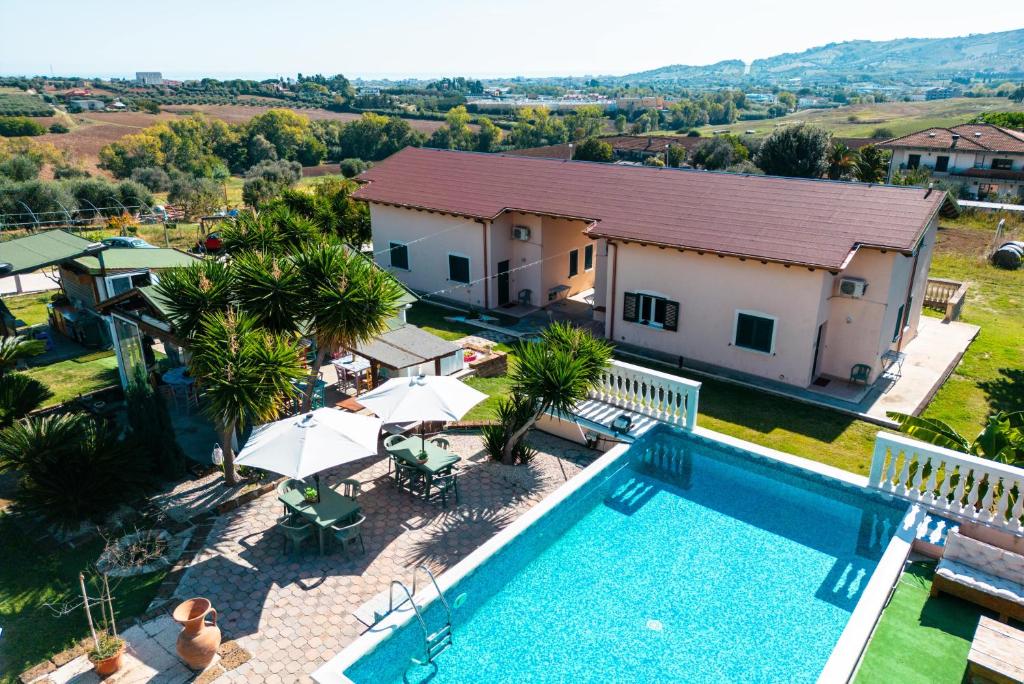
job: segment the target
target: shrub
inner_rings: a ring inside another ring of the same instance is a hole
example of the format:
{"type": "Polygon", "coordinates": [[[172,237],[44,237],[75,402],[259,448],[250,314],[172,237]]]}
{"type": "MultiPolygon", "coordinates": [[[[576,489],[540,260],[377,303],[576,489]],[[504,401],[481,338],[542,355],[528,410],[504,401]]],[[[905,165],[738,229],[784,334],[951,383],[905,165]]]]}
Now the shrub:
{"type": "Polygon", "coordinates": [[[18,471],[20,478],[15,496],[17,503],[29,511],[40,514],[59,527],[72,530],[85,521],[98,521],[124,503],[139,487],[142,481],[139,459],[118,440],[115,428],[84,414],[61,414],[28,418],[17,422],[0,432],[0,469],[18,471]]]}
{"type": "Polygon", "coordinates": [[[30,376],[20,373],[5,373],[0,384],[0,428],[7,426],[38,408],[48,399],[53,396],[52,392],[41,382],[30,376]]]}
{"type": "Polygon", "coordinates": [[[831,135],[826,131],[814,125],[799,124],[776,129],[763,140],[754,162],[769,175],[790,177],[819,178],[823,176],[828,166],[827,159],[831,144],[831,135]]]}
{"type": "Polygon", "coordinates": [[[64,124],[58,123],[53,123],[49,128],[49,133],[60,134],[64,134],[70,132],[70,128],[64,124]]]}
{"type": "Polygon", "coordinates": [[[60,165],[54,169],[54,178],[58,180],[85,178],[90,178],[90,173],[82,168],[69,165],[60,165]]]}
{"type": "Polygon", "coordinates": [[[170,189],[171,180],[169,174],[163,169],[159,167],[142,167],[134,170],[131,175],[132,180],[141,184],[153,192],[165,192],[170,189]]]}
{"type": "Polygon", "coordinates": [[[22,154],[18,154],[0,163],[0,175],[7,177],[14,181],[27,181],[36,179],[39,174],[41,166],[37,160],[28,155],[22,154]]]}
{"type": "MultiPolygon", "coordinates": [[[[495,423],[482,426],[483,446],[488,455],[498,462],[502,461],[504,448],[516,430],[524,425],[530,419],[532,411],[531,404],[516,395],[511,395],[501,399],[495,410],[495,423]]],[[[513,452],[513,464],[527,463],[537,452],[522,439],[515,446],[513,452]]]]}
{"type": "Polygon", "coordinates": [[[346,178],[352,178],[366,170],[370,167],[369,163],[357,158],[348,158],[342,160],[340,163],[340,173],[346,178]]]}
{"type": "Polygon", "coordinates": [[[610,144],[593,137],[585,140],[577,146],[576,150],[572,157],[576,160],[600,162],[611,162],[614,158],[614,152],[610,144]]]}
{"type": "Polygon", "coordinates": [[[46,134],[46,128],[40,124],[25,116],[0,116],[0,136],[7,137],[36,136],[46,134]]]}

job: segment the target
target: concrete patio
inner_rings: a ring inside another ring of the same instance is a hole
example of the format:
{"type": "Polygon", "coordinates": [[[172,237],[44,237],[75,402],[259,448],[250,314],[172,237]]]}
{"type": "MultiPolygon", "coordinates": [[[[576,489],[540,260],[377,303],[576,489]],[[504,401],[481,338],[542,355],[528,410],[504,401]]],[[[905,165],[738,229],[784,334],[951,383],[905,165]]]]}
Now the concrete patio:
{"type": "Polygon", "coordinates": [[[579,471],[598,454],[544,433],[534,433],[529,440],[540,453],[528,466],[504,466],[485,457],[477,434],[452,434],[451,449],[463,457],[459,486],[461,503],[448,509],[416,499],[392,485],[385,459],[369,459],[329,471],[323,484],[334,485],[342,478],[353,477],[364,484],[359,500],[368,521],[364,524],[365,556],[353,550],[349,558],[338,549],[319,557],[313,543],[292,556],[282,554],[282,539],[273,529],[282,507],[271,493],[218,518],[203,550],[196,557],[178,587],[176,598],[207,597],[218,611],[225,640],[236,640],[253,658],[218,679],[224,682],[309,682],[308,674],[347,645],[364,629],[351,613],[398,578],[408,581],[414,568],[422,562],[438,572],[450,567],[579,471]]]}

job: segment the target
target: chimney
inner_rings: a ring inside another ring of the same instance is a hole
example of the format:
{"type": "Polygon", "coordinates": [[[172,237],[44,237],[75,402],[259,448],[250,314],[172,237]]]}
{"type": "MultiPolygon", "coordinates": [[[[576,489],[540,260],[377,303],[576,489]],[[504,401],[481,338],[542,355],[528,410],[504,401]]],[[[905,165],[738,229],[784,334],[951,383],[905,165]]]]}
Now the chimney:
{"type": "Polygon", "coordinates": [[[959,134],[953,133],[952,136],[952,140],[951,149],[955,149],[961,137],[959,134]]]}

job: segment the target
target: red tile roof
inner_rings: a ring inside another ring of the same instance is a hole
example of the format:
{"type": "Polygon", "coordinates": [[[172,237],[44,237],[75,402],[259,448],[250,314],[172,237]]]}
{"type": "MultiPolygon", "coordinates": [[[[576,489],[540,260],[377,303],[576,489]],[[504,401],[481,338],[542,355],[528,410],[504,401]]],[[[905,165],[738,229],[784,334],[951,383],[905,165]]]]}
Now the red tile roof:
{"type": "Polygon", "coordinates": [[[1024,133],[988,124],[964,124],[948,128],[931,128],[881,142],[878,147],[890,149],[897,148],[912,148],[950,150],[954,149],[954,136],[959,135],[955,146],[957,150],[1024,153],[1024,133]]]}
{"type": "Polygon", "coordinates": [[[931,218],[944,206],[945,193],[917,188],[643,167],[450,151],[408,147],[359,176],[364,185],[353,196],[371,202],[431,210],[489,220],[508,210],[582,218],[596,223],[588,230],[592,236],[644,242],[838,270],[857,245],[871,245],[905,251],[913,250],[931,218]]]}

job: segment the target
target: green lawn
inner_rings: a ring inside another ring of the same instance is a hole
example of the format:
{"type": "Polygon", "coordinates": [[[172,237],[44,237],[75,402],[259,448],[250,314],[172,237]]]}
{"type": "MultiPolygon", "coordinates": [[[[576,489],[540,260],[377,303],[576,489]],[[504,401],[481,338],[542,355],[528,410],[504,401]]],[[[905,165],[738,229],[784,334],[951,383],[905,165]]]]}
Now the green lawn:
{"type": "Polygon", "coordinates": [[[119,380],[116,357],[111,349],[97,352],[90,352],[79,357],[43,366],[35,366],[24,372],[47,385],[54,395],[45,405],[54,405],[72,399],[81,394],[118,384],[119,380]]]}
{"type": "MultiPolygon", "coordinates": [[[[56,551],[47,543],[40,543],[20,529],[12,517],[0,514],[0,599],[0,625],[4,628],[0,640],[0,684],[14,684],[22,671],[71,646],[88,634],[84,613],[80,608],[63,617],[55,617],[46,604],[61,604],[75,600],[78,593],[78,574],[96,560],[103,546],[102,540],[96,540],[73,550],[64,549],[56,551]]],[[[121,580],[114,592],[117,615],[121,625],[127,626],[129,618],[144,612],[164,577],[164,571],[135,578],[121,580]]]]}
{"type": "Polygon", "coordinates": [[[47,305],[56,291],[3,297],[4,303],[16,319],[23,320],[28,326],[45,323],[48,317],[47,310],[47,305]]]}
{"type": "MultiPolygon", "coordinates": [[[[946,224],[939,236],[940,241],[931,271],[932,276],[968,281],[970,285],[961,321],[981,326],[981,331],[952,375],[939,391],[924,413],[926,417],[942,419],[972,439],[981,428],[984,418],[991,412],[1024,410],[1024,273],[997,269],[984,260],[984,248],[989,244],[996,218],[982,215],[946,224]]],[[[1017,225],[1011,235],[1020,240],[1024,234],[1024,226],[1017,225]]]]}
{"type": "Polygon", "coordinates": [[[944,595],[934,598],[929,597],[934,564],[915,563],[903,574],[870,642],[855,680],[855,684],[960,684],[966,668],[966,661],[974,631],[981,611],[975,606],[960,599],[944,595]]]}

